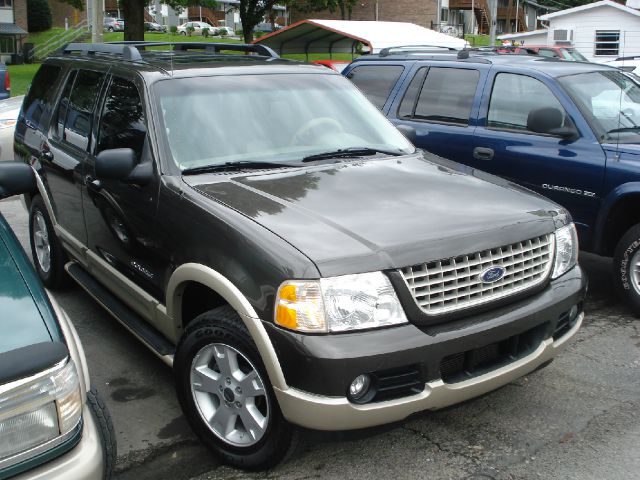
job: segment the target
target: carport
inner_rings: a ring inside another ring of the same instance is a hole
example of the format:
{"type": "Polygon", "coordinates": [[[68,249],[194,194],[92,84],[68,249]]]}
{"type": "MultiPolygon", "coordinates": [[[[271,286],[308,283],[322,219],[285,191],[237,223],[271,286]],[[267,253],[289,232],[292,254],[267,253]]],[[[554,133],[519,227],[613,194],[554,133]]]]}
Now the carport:
{"type": "Polygon", "coordinates": [[[362,43],[363,50],[372,53],[377,53],[382,49],[395,46],[437,46],[461,49],[469,45],[465,40],[437,32],[411,23],[399,22],[365,21],[319,20],[302,20],[287,27],[255,40],[254,43],[269,46],[279,54],[295,54],[328,53],[331,58],[334,53],[347,53],[353,56],[357,53],[358,45],[362,43]]]}

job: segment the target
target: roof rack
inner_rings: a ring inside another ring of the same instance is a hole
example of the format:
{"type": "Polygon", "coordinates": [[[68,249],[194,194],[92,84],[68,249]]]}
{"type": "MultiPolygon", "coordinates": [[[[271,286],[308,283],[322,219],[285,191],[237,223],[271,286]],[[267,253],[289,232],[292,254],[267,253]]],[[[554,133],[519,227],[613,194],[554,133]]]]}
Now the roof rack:
{"type": "Polygon", "coordinates": [[[248,53],[254,53],[263,56],[275,58],[279,58],[278,54],[268,46],[263,45],[202,42],[155,42],[133,41],[125,41],[123,42],[112,42],[99,44],[89,43],[69,43],[60,50],[62,54],[80,53],[84,55],[90,55],[98,53],[104,53],[122,56],[123,60],[134,61],[142,61],[140,50],[145,50],[146,47],[167,46],[171,46],[173,51],[177,51],[184,52],[192,50],[198,50],[206,53],[219,54],[223,51],[234,51],[248,53]]]}
{"type": "Polygon", "coordinates": [[[390,55],[393,53],[402,53],[406,52],[419,53],[427,53],[440,50],[446,50],[444,51],[454,52],[459,51],[452,47],[448,47],[436,45],[405,45],[403,46],[399,46],[389,47],[381,49],[378,55],[381,57],[385,57],[390,55]]]}

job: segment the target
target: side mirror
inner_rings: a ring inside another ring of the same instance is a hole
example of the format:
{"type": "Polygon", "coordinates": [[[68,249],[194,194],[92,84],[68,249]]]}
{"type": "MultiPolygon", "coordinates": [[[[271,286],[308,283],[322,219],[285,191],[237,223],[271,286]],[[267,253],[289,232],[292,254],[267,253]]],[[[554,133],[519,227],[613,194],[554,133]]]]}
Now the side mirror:
{"type": "Polygon", "coordinates": [[[4,199],[16,195],[32,192],[37,190],[37,186],[34,171],[28,164],[20,162],[6,162],[0,162],[0,199],[4,199]]]}
{"type": "Polygon", "coordinates": [[[132,149],[128,148],[117,148],[102,151],[97,156],[95,162],[95,174],[98,179],[124,180],[129,176],[137,164],[136,155],[132,149]]]}
{"type": "Polygon", "coordinates": [[[402,124],[400,125],[396,125],[396,127],[411,143],[415,145],[415,143],[417,139],[417,135],[416,130],[411,126],[402,124]]]}
{"type": "Polygon", "coordinates": [[[544,107],[531,110],[527,118],[527,129],[533,132],[558,136],[566,140],[574,139],[578,137],[578,133],[575,127],[569,118],[565,121],[565,116],[560,109],[552,107],[544,107]]]}

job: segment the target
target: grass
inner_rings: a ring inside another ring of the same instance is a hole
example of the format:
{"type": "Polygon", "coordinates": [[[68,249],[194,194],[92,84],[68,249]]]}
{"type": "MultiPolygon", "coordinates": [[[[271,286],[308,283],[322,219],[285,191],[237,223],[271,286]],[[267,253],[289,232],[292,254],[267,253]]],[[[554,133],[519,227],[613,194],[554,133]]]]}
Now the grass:
{"type": "Polygon", "coordinates": [[[9,65],[8,67],[11,84],[11,96],[16,96],[25,94],[40,64],[25,64],[23,65],[9,65]]]}
{"type": "Polygon", "coordinates": [[[26,38],[25,42],[33,43],[37,46],[45,43],[53,37],[62,33],[66,31],[64,28],[52,28],[42,32],[32,33],[26,38]]]}

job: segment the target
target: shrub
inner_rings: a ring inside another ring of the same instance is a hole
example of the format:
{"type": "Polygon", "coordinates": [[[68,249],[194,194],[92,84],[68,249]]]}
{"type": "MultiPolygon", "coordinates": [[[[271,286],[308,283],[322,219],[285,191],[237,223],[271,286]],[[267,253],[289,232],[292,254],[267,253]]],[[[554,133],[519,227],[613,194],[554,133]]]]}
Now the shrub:
{"type": "Polygon", "coordinates": [[[195,28],[193,26],[189,26],[185,28],[188,36],[190,36],[195,32],[195,28]]]}
{"type": "Polygon", "coordinates": [[[29,32],[38,32],[50,29],[52,26],[52,16],[51,9],[47,0],[27,0],[27,19],[29,32]]]}
{"type": "Polygon", "coordinates": [[[178,27],[175,25],[171,25],[169,29],[171,35],[176,35],[178,30],[178,27]]]}
{"type": "Polygon", "coordinates": [[[219,35],[222,37],[224,37],[228,35],[228,31],[226,27],[223,28],[219,30],[219,35]]]}
{"type": "Polygon", "coordinates": [[[203,37],[205,37],[205,38],[209,36],[210,30],[210,29],[206,27],[204,28],[203,28],[201,32],[203,37]]]}

